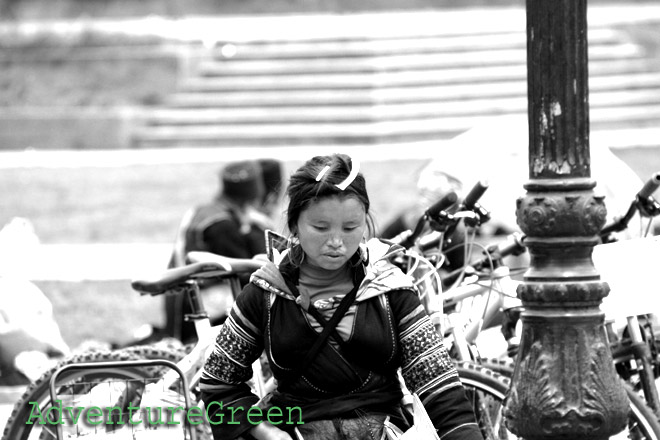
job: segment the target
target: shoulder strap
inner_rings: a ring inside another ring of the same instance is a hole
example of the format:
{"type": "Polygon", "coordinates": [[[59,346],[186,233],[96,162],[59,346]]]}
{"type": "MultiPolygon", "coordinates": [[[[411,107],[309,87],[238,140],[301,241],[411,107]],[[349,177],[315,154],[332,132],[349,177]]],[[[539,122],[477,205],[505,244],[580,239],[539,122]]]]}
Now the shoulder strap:
{"type": "MultiPolygon", "coordinates": [[[[358,286],[356,286],[344,297],[328,322],[319,321],[323,327],[323,330],[317,338],[303,360],[299,368],[293,372],[289,378],[292,381],[296,379],[305,372],[319,352],[324,343],[326,342],[331,333],[335,332],[336,327],[354,301],[358,290],[358,286]]],[[[312,309],[313,305],[310,305],[310,309],[312,309]]]]}
{"type": "MultiPolygon", "coordinates": [[[[341,348],[342,350],[342,355],[350,361],[354,363],[358,366],[371,370],[374,367],[368,367],[364,366],[362,361],[355,357],[357,356],[354,350],[349,347],[346,342],[341,337],[337,331],[335,325],[331,330],[331,335],[341,348]]],[[[324,328],[330,324],[323,315],[310,303],[309,312],[319,323],[324,328]]]]}
{"type": "MultiPolygon", "coordinates": [[[[319,311],[313,304],[310,304],[308,310],[308,311],[317,321],[324,330],[328,326],[329,322],[319,311]]],[[[335,327],[331,329],[330,337],[332,337],[342,348],[345,344],[344,340],[341,338],[335,326],[335,327]]]]}

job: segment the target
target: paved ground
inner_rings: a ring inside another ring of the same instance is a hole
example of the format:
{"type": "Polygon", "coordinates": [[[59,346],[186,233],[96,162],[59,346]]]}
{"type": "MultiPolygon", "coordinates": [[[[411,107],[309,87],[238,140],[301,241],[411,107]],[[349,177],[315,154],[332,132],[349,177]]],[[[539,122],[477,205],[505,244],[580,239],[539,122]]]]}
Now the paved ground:
{"type": "Polygon", "coordinates": [[[4,429],[6,422],[10,415],[13,407],[14,402],[19,398],[23,391],[23,387],[0,387],[0,437],[4,429]]]}

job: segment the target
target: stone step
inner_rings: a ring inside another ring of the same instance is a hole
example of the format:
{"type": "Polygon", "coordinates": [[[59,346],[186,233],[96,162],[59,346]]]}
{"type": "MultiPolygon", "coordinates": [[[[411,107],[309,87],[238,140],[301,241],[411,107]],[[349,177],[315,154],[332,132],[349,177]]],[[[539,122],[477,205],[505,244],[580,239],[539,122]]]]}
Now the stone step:
{"type": "MultiPolygon", "coordinates": [[[[307,123],[298,121],[288,122],[274,121],[267,123],[239,123],[219,125],[194,124],[178,126],[154,126],[142,133],[140,140],[146,144],[160,144],[175,145],[189,143],[194,146],[203,143],[219,145],[255,145],[302,144],[328,144],[340,140],[344,143],[352,143],[403,140],[448,139],[470,128],[488,122],[495,116],[506,114],[525,114],[525,109],[514,111],[487,114],[447,117],[439,117],[431,116],[423,118],[364,121],[357,120],[336,122],[318,121],[307,123]]],[[[612,130],[629,130],[638,129],[643,131],[645,127],[655,129],[655,123],[660,115],[660,106],[655,105],[644,109],[625,109],[621,112],[609,109],[591,114],[591,131],[612,130]]]]}
{"type": "MultiPolygon", "coordinates": [[[[527,111],[527,59],[524,17],[519,14],[500,13],[507,23],[477,11],[469,20],[458,23],[444,15],[431,18],[422,14],[414,15],[419,24],[391,22],[389,26],[384,23],[392,17],[377,16],[379,33],[365,28],[373,25],[363,16],[332,17],[341,33],[321,31],[310,22],[282,19],[279,33],[246,33],[234,22],[234,38],[225,29],[204,41],[206,47],[198,50],[198,61],[188,72],[191,76],[180,83],[179,92],[168,98],[160,108],[142,115],[146,125],[136,138],[138,146],[191,146],[350,145],[445,140],[500,115],[525,115],[527,111]],[[295,33],[286,23],[297,28],[295,33]]],[[[650,144],[656,122],[660,117],[660,76],[639,45],[633,44],[626,33],[601,18],[589,27],[589,96],[591,133],[605,139],[614,132],[632,134],[630,144],[650,144]]]]}
{"type": "MultiPolygon", "coordinates": [[[[180,139],[169,137],[163,139],[155,138],[145,139],[140,146],[147,149],[158,148],[181,148],[185,149],[194,148],[202,149],[225,148],[250,148],[259,150],[272,147],[311,147],[321,147],[344,148],[358,146],[379,148],[385,145],[427,144],[430,148],[438,142],[448,141],[459,134],[465,132],[466,128],[451,130],[440,134],[436,133],[414,136],[387,136],[371,137],[367,136],[344,138],[338,137],[318,139],[281,137],[265,139],[261,138],[244,139],[221,139],[210,137],[196,139],[192,140],[184,138],[180,139]]],[[[608,146],[612,148],[622,149],[638,147],[660,150],[660,128],[653,127],[643,128],[636,127],[627,129],[597,130],[590,130],[590,144],[608,146]]],[[[488,119],[482,122],[489,123],[488,119]]]]}
{"type": "MultiPolygon", "coordinates": [[[[508,31],[459,35],[389,36],[378,38],[357,37],[353,38],[311,39],[303,41],[279,40],[275,39],[262,41],[235,42],[227,41],[216,42],[211,55],[218,60],[322,58],[362,57],[405,53],[454,52],[458,53],[475,51],[496,50],[504,48],[525,50],[526,46],[526,38],[524,32],[508,31]]],[[[588,38],[590,48],[602,45],[617,45],[626,40],[625,36],[619,31],[608,28],[589,29],[588,38]]]]}
{"type": "MultiPolygon", "coordinates": [[[[367,74],[355,72],[349,73],[332,73],[281,75],[273,75],[263,72],[258,75],[242,75],[227,77],[204,78],[196,77],[182,82],[180,92],[167,100],[166,105],[178,105],[178,95],[209,92],[228,92],[251,91],[257,92],[273,90],[329,90],[340,89],[349,90],[365,88],[372,89],[435,85],[443,85],[450,87],[483,87],[487,88],[494,84],[515,81],[526,82],[527,68],[525,64],[494,66],[468,69],[450,68],[409,69],[400,71],[376,72],[367,74]]],[[[637,75],[657,72],[644,59],[637,59],[623,60],[590,61],[589,66],[590,77],[637,75]]]]}
{"type": "MultiPolygon", "coordinates": [[[[321,107],[336,106],[370,106],[400,104],[432,103],[436,111],[443,115],[468,112],[484,112],[495,109],[507,110],[520,107],[526,108],[527,100],[524,88],[517,93],[497,94],[498,89],[493,89],[491,94],[481,94],[459,95],[446,86],[428,86],[422,87],[363,90],[317,90],[273,91],[199,94],[181,93],[173,97],[169,104],[175,108],[223,108],[229,111],[242,107],[262,107],[266,109],[277,109],[285,107],[296,107],[307,108],[317,106],[321,107]]],[[[660,97],[660,88],[657,84],[640,88],[604,89],[590,93],[590,106],[644,104],[658,102],[660,97]]]]}
{"type": "MultiPolygon", "coordinates": [[[[306,74],[287,76],[258,75],[215,78],[203,78],[195,77],[182,81],[180,88],[180,92],[195,93],[252,90],[256,90],[347,89],[405,87],[445,84],[452,88],[470,88],[489,89],[494,85],[500,87],[507,83],[515,83],[526,84],[526,67],[522,66],[463,70],[457,69],[435,69],[394,72],[377,72],[369,75],[359,74],[306,74]]],[[[623,83],[627,77],[634,77],[656,74],[657,70],[650,70],[646,63],[638,60],[615,62],[590,62],[590,84],[597,86],[601,78],[609,78],[613,81],[623,83]]]]}
{"type": "MultiPolygon", "coordinates": [[[[316,107],[289,107],[279,108],[275,111],[262,107],[238,108],[228,111],[215,108],[195,110],[167,109],[154,110],[142,115],[153,126],[199,126],[237,124],[281,123],[286,124],[297,123],[322,123],[365,122],[411,119],[427,119],[439,116],[438,106],[434,104],[395,104],[378,106],[332,106],[324,108],[316,107]]],[[[600,123],[626,125],[635,123],[653,124],[660,120],[660,102],[643,105],[624,105],[617,107],[603,104],[602,106],[591,106],[590,117],[592,125],[600,123]]],[[[469,119],[470,115],[478,117],[488,114],[490,112],[466,112],[462,115],[457,112],[446,117],[458,119],[459,116],[469,119]]],[[[519,105],[509,113],[524,113],[522,106],[519,105]]],[[[464,122],[460,125],[469,125],[469,122],[464,122]]]]}
{"type": "MultiPolygon", "coordinates": [[[[198,75],[215,77],[222,76],[264,74],[277,75],[311,73],[322,73],[336,72],[347,73],[409,70],[430,68],[439,69],[465,69],[483,67],[519,65],[526,65],[526,49],[505,49],[475,50],[467,52],[429,53],[408,53],[368,57],[303,58],[285,59],[259,59],[251,60],[231,59],[202,61],[198,67],[198,75]]],[[[610,61],[614,59],[629,58],[643,59],[640,47],[633,44],[624,43],[590,48],[589,59],[595,61],[610,61]]]]}

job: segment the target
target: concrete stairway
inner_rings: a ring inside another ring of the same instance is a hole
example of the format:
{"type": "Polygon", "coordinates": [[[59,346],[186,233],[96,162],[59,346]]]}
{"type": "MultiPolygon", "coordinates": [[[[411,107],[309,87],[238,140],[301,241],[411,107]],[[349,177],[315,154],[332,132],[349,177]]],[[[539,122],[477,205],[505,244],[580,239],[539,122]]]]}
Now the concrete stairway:
{"type": "MultiPolygon", "coordinates": [[[[526,39],[523,28],[502,26],[489,28],[470,23],[450,30],[439,26],[433,33],[422,26],[418,35],[412,26],[407,31],[368,33],[336,32],[336,37],[324,34],[285,36],[263,33],[252,39],[225,37],[207,50],[180,84],[179,91],[160,106],[146,111],[144,128],[136,134],[135,147],[182,147],[300,145],[348,145],[448,139],[465,130],[498,115],[526,113],[526,39]]],[[[660,70],[646,59],[642,47],[632,43],[628,35],[614,26],[589,26],[590,117],[592,134],[636,133],[619,137],[618,143],[645,144],[644,133],[657,130],[660,119],[660,70]]]]}

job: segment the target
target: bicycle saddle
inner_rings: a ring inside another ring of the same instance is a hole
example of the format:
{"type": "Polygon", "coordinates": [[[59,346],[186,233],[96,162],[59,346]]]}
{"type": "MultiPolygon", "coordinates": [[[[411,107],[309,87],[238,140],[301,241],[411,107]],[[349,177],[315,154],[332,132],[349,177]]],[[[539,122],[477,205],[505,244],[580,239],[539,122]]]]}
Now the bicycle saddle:
{"type": "Polygon", "coordinates": [[[232,258],[208,252],[200,251],[191,251],[186,255],[187,263],[215,263],[223,267],[228,272],[232,274],[252,273],[261,267],[268,261],[264,254],[262,259],[256,258],[232,258]]]}
{"type": "Polygon", "coordinates": [[[143,279],[133,280],[131,283],[132,288],[142,294],[148,294],[153,296],[162,294],[181,287],[189,281],[199,278],[225,278],[234,275],[226,267],[216,262],[198,262],[166,270],[160,275],[152,279],[143,279]]]}

